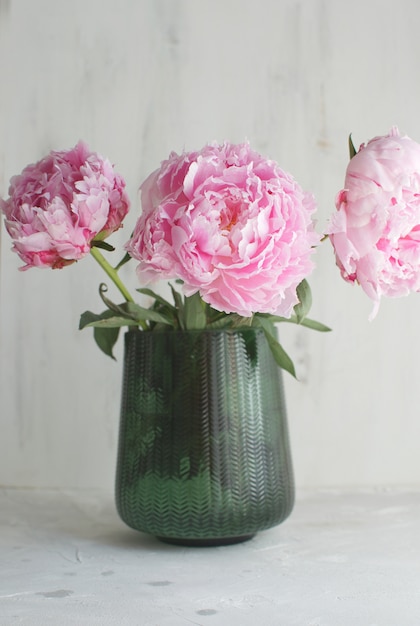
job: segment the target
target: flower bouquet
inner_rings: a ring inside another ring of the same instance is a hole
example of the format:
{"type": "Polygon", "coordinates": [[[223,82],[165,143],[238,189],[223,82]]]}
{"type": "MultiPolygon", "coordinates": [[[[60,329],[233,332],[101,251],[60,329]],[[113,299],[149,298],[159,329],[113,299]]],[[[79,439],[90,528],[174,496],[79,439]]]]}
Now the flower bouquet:
{"type": "Polygon", "coordinates": [[[144,330],[198,330],[257,326],[263,329],[279,365],[294,374],[293,363],[275,339],[273,323],[283,321],[298,323],[319,330],[328,330],[325,326],[306,318],[311,303],[310,288],[305,278],[313,269],[312,254],[320,240],[311,219],[316,207],[313,196],[304,192],[292,176],[250,149],[249,145],[208,145],[202,151],[178,155],[174,153],[141,185],[142,213],[126,246],[126,254],[113,268],[101,252],[115,250],[105,239],[121,226],[129,207],[124,182],[109,163],[80,142],[74,149],[64,152],[53,152],[12,179],[9,199],[2,203],[6,227],[14,243],[13,247],[25,263],[23,270],[33,267],[63,268],[91,253],[123,295],[124,302],[116,305],[106,296],[107,286],[101,283],[99,293],[107,309],[99,314],[86,312],[81,316],[80,328],[93,326],[98,347],[111,356],[121,326],[138,327],[144,330]],[[132,258],[139,260],[137,271],[142,287],[137,291],[153,298],[154,304],[148,310],[136,304],[118,274],[119,269],[132,258]],[[144,286],[157,279],[175,279],[172,285],[173,304],[144,286]],[[177,284],[182,285],[182,296],[176,288],[177,284]]]}
{"type": "MultiPolygon", "coordinates": [[[[101,313],[83,312],[79,328],[93,327],[96,344],[110,357],[122,327],[129,327],[125,337],[124,371],[117,481],[117,506],[122,519],[131,526],[171,541],[196,545],[242,541],[260,529],[272,526],[286,518],[293,506],[293,482],[283,390],[275,363],[295,376],[294,364],[277,339],[276,323],[290,322],[320,331],[330,330],[324,325],[307,317],[312,302],[307,277],[314,267],[312,256],[321,239],[314,227],[315,200],[285,170],[252,150],[249,144],[208,144],[201,151],[170,155],[141,185],[142,212],[118,262],[110,265],[106,255],[115,251],[106,238],[119,228],[130,207],[124,182],[110,163],[81,143],[71,150],[52,153],[11,180],[8,199],[1,202],[6,228],[26,269],[33,267],[61,269],[91,253],[124,298],[119,304],[108,298],[106,283],[98,289],[105,308],[101,313]],[[138,260],[139,293],[152,299],[149,309],[137,303],[120,279],[119,268],[132,259],[138,260]],[[170,281],[171,302],[151,289],[150,282],[164,279],[170,281]]],[[[400,296],[420,289],[420,146],[394,129],[387,136],[375,138],[356,152],[350,140],[351,156],[344,187],[337,197],[337,208],[327,230],[343,279],[359,283],[375,304],[372,316],[376,314],[381,296],[400,296]]]]}

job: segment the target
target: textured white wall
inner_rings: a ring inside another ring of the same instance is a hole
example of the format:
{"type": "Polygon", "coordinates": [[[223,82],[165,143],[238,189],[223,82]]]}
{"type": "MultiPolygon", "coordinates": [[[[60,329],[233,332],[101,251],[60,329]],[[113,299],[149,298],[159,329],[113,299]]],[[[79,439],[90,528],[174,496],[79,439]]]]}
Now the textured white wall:
{"type": "MultiPolygon", "coordinates": [[[[420,4],[415,0],[259,0],[71,0],[0,0],[0,194],[6,195],[9,177],[50,150],[72,147],[80,137],[112,160],[126,179],[134,206],[123,230],[113,237],[116,244],[126,241],[138,213],[136,190],[141,181],[172,150],[199,148],[210,139],[238,141],[248,138],[255,149],[273,158],[316,194],[319,204],[318,222],[322,230],[334,206],[334,196],[342,185],[347,159],[347,135],[352,130],[356,145],[398,124],[401,130],[420,142],[420,85],[418,70],[420,4]]],[[[299,487],[392,484],[420,484],[418,368],[420,297],[385,301],[375,322],[366,321],[372,306],[360,290],[341,281],[328,241],[317,253],[317,268],[311,279],[314,298],[313,316],[335,328],[328,337],[290,326],[281,328],[283,342],[296,361],[301,382],[285,377],[297,483],[299,487]]],[[[61,271],[16,271],[20,261],[10,251],[10,240],[1,228],[1,353],[0,484],[24,486],[112,486],[115,465],[121,376],[121,344],[117,364],[98,352],[88,331],[77,331],[79,313],[85,309],[100,310],[97,287],[103,276],[90,257],[61,271]]],[[[132,267],[124,274],[133,289],[137,285],[132,267]]]]}

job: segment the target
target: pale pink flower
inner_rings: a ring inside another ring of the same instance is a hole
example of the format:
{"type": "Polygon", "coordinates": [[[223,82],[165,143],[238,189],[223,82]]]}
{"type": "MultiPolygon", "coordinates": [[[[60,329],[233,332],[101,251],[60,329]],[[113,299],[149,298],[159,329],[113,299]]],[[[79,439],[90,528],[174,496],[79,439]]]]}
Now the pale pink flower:
{"type": "Polygon", "coordinates": [[[312,250],[320,241],[314,230],[311,216],[315,209],[315,202],[312,196],[304,192],[291,175],[285,172],[273,161],[265,159],[247,144],[206,145],[201,151],[181,154],[174,153],[141,185],[142,214],[137,223],[132,237],[126,246],[129,253],[140,262],[137,269],[140,280],[144,283],[157,279],[182,279],[184,283],[184,294],[189,295],[199,292],[203,300],[218,310],[248,316],[255,312],[273,313],[289,317],[298,301],[296,287],[313,269],[312,250]]]}
{"type": "Polygon", "coordinates": [[[375,304],[371,318],[376,314],[381,296],[398,297],[420,290],[420,145],[406,136],[401,136],[395,126],[387,136],[376,137],[361,147],[358,153],[350,160],[345,177],[345,187],[338,195],[336,201],[337,212],[333,215],[328,230],[335,252],[338,266],[344,279],[350,282],[358,282],[375,304]]]}
{"type": "Polygon", "coordinates": [[[103,239],[120,227],[129,207],[124,181],[114,170],[110,162],[90,150],[86,144],[79,142],[73,149],[59,152],[53,151],[39,162],[27,166],[21,174],[11,179],[8,200],[0,200],[0,207],[4,214],[6,228],[13,240],[13,248],[26,264],[22,269],[33,267],[44,267],[60,268],[80,259],[89,253],[92,240],[96,237],[103,239]]]}

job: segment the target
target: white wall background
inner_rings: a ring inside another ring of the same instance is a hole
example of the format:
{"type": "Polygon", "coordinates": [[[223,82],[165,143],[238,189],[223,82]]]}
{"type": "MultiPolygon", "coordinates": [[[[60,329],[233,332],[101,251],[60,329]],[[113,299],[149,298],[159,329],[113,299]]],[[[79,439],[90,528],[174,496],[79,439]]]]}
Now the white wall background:
{"type": "MultiPolygon", "coordinates": [[[[334,207],[334,196],[342,186],[347,160],[347,136],[351,130],[356,144],[388,131],[393,124],[420,142],[420,39],[418,35],[420,4],[413,0],[181,0],[0,0],[0,194],[6,196],[9,177],[53,149],[71,148],[80,138],[113,161],[125,178],[134,206],[123,230],[114,236],[114,244],[125,242],[138,214],[136,191],[143,178],[172,150],[194,149],[211,140],[250,141],[253,147],[291,171],[303,186],[315,193],[319,203],[318,223],[321,231],[334,207]]],[[[321,335],[291,326],[281,328],[283,342],[296,361],[301,382],[285,377],[297,487],[420,484],[419,343],[420,299],[416,294],[402,300],[384,300],[376,321],[369,323],[370,302],[358,288],[344,284],[337,271],[328,241],[317,253],[317,268],[310,280],[314,296],[313,317],[333,326],[333,333],[321,335]]],[[[8,234],[1,228],[0,296],[1,350],[0,484],[22,486],[113,487],[117,443],[121,374],[121,344],[117,364],[98,352],[89,331],[77,331],[80,311],[102,309],[96,289],[103,276],[90,257],[61,271],[16,271],[21,262],[11,253],[8,234]]],[[[124,275],[133,290],[137,285],[132,266],[124,275]]]]}

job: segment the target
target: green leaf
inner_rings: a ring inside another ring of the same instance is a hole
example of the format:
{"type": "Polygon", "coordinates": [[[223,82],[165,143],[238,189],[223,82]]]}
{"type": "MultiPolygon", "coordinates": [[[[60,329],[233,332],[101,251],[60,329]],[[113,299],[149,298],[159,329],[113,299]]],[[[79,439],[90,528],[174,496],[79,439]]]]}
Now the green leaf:
{"type": "Polygon", "coordinates": [[[142,307],[132,302],[126,302],[119,306],[124,311],[126,311],[128,315],[138,322],[141,321],[151,321],[158,322],[173,326],[174,324],[173,319],[157,311],[152,308],[148,308],[142,307]]]}
{"type": "MultiPolygon", "coordinates": [[[[155,302],[153,306],[151,307],[153,311],[157,312],[165,318],[165,324],[173,327],[174,328],[179,328],[179,323],[178,319],[177,310],[171,305],[165,305],[158,303],[160,302],[155,302]]],[[[160,322],[155,322],[156,325],[160,322]]]]}
{"type": "Polygon", "coordinates": [[[108,310],[100,314],[96,314],[90,311],[86,311],[81,314],[79,324],[79,330],[81,330],[94,322],[111,317],[113,314],[108,310]]]}
{"type": "Polygon", "coordinates": [[[283,323],[283,322],[296,324],[321,332],[328,332],[332,330],[331,328],[321,323],[311,319],[307,318],[299,322],[297,318],[294,314],[289,318],[279,316],[262,314],[256,314],[256,317],[259,318],[263,317],[269,320],[274,323],[283,323]]]}
{"type": "Polygon", "coordinates": [[[132,258],[128,252],[127,252],[117,265],[114,267],[115,271],[117,271],[124,265],[132,259],[132,258]]]}
{"type": "Polygon", "coordinates": [[[212,321],[207,323],[206,327],[209,329],[219,329],[232,327],[233,323],[233,319],[232,321],[229,316],[225,315],[224,317],[221,317],[212,321]]]}
{"type": "Polygon", "coordinates": [[[333,329],[317,321],[307,318],[306,318],[299,324],[302,326],[315,330],[319,332],[329,332],[333,329]]]}
{"type": "Polygon", "coordinates": [[[101,283],[99,287],[99,294],[105,305],[112,311],[122,317],[126,317],[129,319],[134,319],[134,316],[130,314],[124,309],[123,305],[118,305],[114,303],[104,295],[108,291],[107,284],[101,283]]]}
{"type": "MultiPolygon", "coordinates": [[[[161,331],[168,331],[168,324],[164,323],[155,323],[150,327],[150,331],[156,332],[161,331]]],[[[177,325],[173,325],[174,327],[177,325]]]]}
{"type": "Polygon", "coordinates": [[[175,307],[165,299],[148,288],[140,288],[136,289],[136,291],[144,295],[146,295],[152,297],[155,301],[160,303],[161,304],[171,308],[175,310],[175,307]]]}
{"type": "Polygon", "coordinates": [[[253,326],[253,321],[254,313],[252,316],[246,317],[239,315],[235,313],[229,314],[229,316],[231,318],[232,322],[232,327],[237,328],[245,327],[249,327],[253,326]]]}
{"type": "Polygon", "coordinates": [[[357,154],[357,152],[353,143],[351,132],[348,139],[349,150],[350,160],[357,154]]]}
{"type": "MultiPolygon", "coordinates": [[[[182,330],[185,330],[184,313],[184,304],[181,296],[174,288],[170,283],[169,287],[170,285],[171,290],[178,316],[179,325],[182,330]]],[[[179,281],[174,281],[177,282],[179,281]]]]}
{"type": "Polygon", "coordinates": [[[263,330],[272,353],[277,365],[288,372],[296,379],[296,375],[294,365],[292,361],[286,352],[279,343],[276,337],[276,331],[274,326],[270,320],[264,317],[255,316],[255,324],[260,325],[263,330]]]}
{"type": "Polygon", "coordinates": [[[297,319],[295,315],[293,315],[289,318],[287,318],[280,316],[270,314],[260,313],[256,313],[254,317],[254,325],[259,325],[259,319],[264,318],[270,320],[272,323],[285,322],[293,323],[298,324],[298,323],[297,319]]]}
{"type": "Polygon", "coordinates": [[[99,320],[86,325],[91,327],[112,328],[118,328],[126,326],[133,326],[138,327],[138,321],[116,316],[105,319],[99,320]]]}
{"type": "Polygon", "coordinates": [[[98,346],[104,353],[110,357],[115,360],[113,353],[113,348],[116,343],[118,339],[120,329],[117,327],[110,328],[106,328],[94,327],[94,338],[98,346]]]}
{"type": "Polygon", "coordinates": [[[138,326],[138,321],[124,317],[118,316],[109,311],[105,311],[104,313],[98,315],[86,310],[81,316],[79,324],[79,330],[88,327],[113,328],[117,328],[125,326],[138,326]]]}
{"type": "Polygon", "coordinates": [[[115,247],[108,243],[108,242],[97,239],[94,239],[91,243],[91,247],[95,247],[106,250],[107,251],[115,251],[115,247]]]}
{"type": "Polygon", "coordinates": [[[251,366],[257,366],[258,362],[258,344],[256,334],[252,332],[248,333],[244,327],[241,332],[244,341],[245,347],[251,366]]]}
{"type": "Polygon", "coordinates": [[[312,296],[310,287],[308,282],[304,279],[298,286],[296,291],[299,302],[298,304],[294,306],[294,310],[298,323],[302,323],[310,309],[312,304],[312,296]]]}
{"type": "MultiPolygon", "coordinates": [[[[114,303],[104,295],[107,291],[107,287],[103,282],[99,288],[99,292],[102,299],[106,306],[112,311],[117,314],[117,317],[121,317],[126,319],[127,323],[133,321],[138,325],[142,322],[149,321],[159,322],[173,326],[174,324],[172,319],[157,312],[152,309],[139,306],[139,305],[133,302],[127,301],[119,305],[114,303]]],[[[131,322],[129,325],[133,325],[131,322]]]]}
{"type": "Polygon", "coordinates": [[[196,293],[189,297],[185,297],[184,302],[184,317],[185,329],[190,330],[200,330],[206,328],[206,321],[205,306],[198,291],[196,293]]]}

